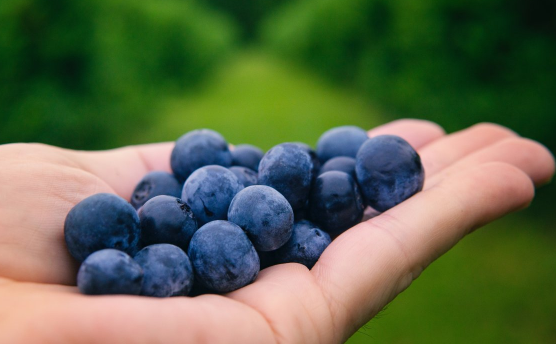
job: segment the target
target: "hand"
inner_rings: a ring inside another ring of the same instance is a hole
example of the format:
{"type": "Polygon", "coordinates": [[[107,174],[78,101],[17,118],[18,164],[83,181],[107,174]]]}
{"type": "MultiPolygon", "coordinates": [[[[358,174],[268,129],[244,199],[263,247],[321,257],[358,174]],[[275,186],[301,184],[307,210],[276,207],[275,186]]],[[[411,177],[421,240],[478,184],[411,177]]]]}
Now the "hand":
{"type": "Polygon", "coordinates": [[[416,120],[401,120],[370,130],[370,135],[393,134],[402,136],[419,151],[426,171],[425,190],[387,212],[354,227],[334,240],[311,271],[298,264],[283,264],[263,270],[253,284],[224,296],[214,295],[160,299],[130,296],[83,296],[74,288],[77,265],[67,252],[63,237],[63,222],[70,208],[85,197],[100,192],[112,192],[128,199],[140,178],[150,170],[169,170],[169,157],[173,143],[129,147],[103,152],[79,152],[36,144],[17,144],[0,146],[0,285],[0,343],[55,342],[165,342],[311,343],[316,342],[338,343],[345,340],[408,286],[430,263],[448,250],[471,231],[503,215],[527,206],[534,196],[534,186],[547,182],[554,174],[554,158],[544,147],[497,125],[483,124],[446,136],[436,124],[416,120]]]}

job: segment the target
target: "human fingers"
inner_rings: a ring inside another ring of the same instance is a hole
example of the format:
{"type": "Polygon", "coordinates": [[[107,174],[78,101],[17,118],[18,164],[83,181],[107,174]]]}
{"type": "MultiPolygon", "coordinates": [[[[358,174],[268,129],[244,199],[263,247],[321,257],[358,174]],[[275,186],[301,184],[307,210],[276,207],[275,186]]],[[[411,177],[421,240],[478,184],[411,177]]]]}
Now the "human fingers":
{"type": "Polygon", "coordinates": [[[446,132],[436,123],[424,120],[412,119],[401,119],[384,124],[368,131],[368,135],[371,137],[382,135],[396,135],[403,138],[416,149],[418,149],[444,136],[446,132]]]}
{"type": "Polygon", "coordinates": [[[430,143],[419,149],[419,153],[425,172],[427,178],[437,173],[466,156],[476,151],[484,148],[501,140],[512,137],[519,137],[516,133],[500,125],[489,123],[480,123],[460,131],[447,135],[443,138],[430,143]]]}
{"type": "MultiPolygon", "coordinates": [[[[342,340],[337,336],[343,332],[342,326],[334,323],[338,310],[328,306],[324,296],[314,276],[304,267],[298,264],[284,264],[264,270],[255,283],[230,294],[230,296],[247,304],[256,309],[268,319],[275,333],[286,342],[333,342],[342,340]],[[280,315],[289,313],[293,315],[287,319],[280,315]],[[265,298],[270,293],[273,298],[265,298]],[[312,333],[319,333],[317,337],[312,333]]],[[[505,162],[525,171],[534,180],[541,180],[546,179],[554,173],[553,160],[549,153],[539,144],[529,140],[518,138],[510,138],[471,154],[463,161],[466,166],[453,165],[453,173],[447,174],[453,177],[454,173],[470,167],[483,168],[482,164],[492,161],[498,161],[505,162]],[[531,161],[538,164],[530,166],[531,161]]],[[[338,291],[338,295],[349,293],[349,289],[338,291]]],[[[433,209],[442,209],[440,201],[433,209]]],[[[444,175],[444,171],[436,174],[436,176],[444,175]]],[[[357,319],[353,319],[350,323],[357,323],[357,319]]],[[[353,229],[344,235],[349,235],[353,229]]],[[[475,187],[482,187],[478,183],[475,187]]],[[[358,262],[352,266],[358,266],[358,262]]],[[[448,178],[444,176],[441,180],[448,178]]],[[[506,182],[512,183],[510,179],[506,182]]],[[[460,177],[456,176],[455,181],[460,177]]]]}
{"type": "Polygon", "coordinates": [[[425,182],[425,189],[438,183],[442,180],[465,169],[488,162],[498,161],[507,163],[517,167],[525,172],[531,179],[536,186],[540,186],[548,182],[554,174],[555,168],[554,158],[550,151],[538,142],[528,139],[516,137],[508,137],[493,144],[468,155],[438,172],[430,176],[425,182]]]}
{"type": "Polygon", "coordinates": [[[416,195],[386,212],[343,233],[326,249],[312,271],[327,300],[335,321],[335,329],[346,329],[346,337],[379,311],[416,278],[426,266],[454,245],[471,230],[510,212],[521,208],[531,201],[534,191],[530,178],[520,169],[505,163],[494,162],[480,165],[450,176],[434,186],[416,195]]]}

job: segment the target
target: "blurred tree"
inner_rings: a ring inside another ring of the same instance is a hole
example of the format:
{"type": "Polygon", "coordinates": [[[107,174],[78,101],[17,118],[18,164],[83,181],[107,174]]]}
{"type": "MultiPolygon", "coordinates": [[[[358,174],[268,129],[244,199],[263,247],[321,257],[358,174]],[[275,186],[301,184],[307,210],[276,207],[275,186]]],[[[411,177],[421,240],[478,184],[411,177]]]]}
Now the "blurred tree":
{"type": "Polygon", "coordinates": [[[215,8],[227,13],[233,17],[241,28],[242,36],[247,40],[251,40],[256,37],[260,23],[264,17],[265,17],[276,8],[283,4],[293,0],[238,0],[234,1],[224,0],[208,0],[207,2],[215,8]]]}
{"type": "Polygon", "coordinates": [[[197,83],[214,65],[221,62],[234,46],[236,27],[224,17],[208,10],[193,1],[172,0],[137,2],[126,0],[3,0],[0,6],[0,117],[0,142],[26,141],[32,140],[75,148],[100,148],[112,146],[115,139],[132,128],[139,128],[153,120],[158,96],[186,88],[197,83]]]}
{"type": "Polygon", "coordinates": [[[393,117],[409,116],[432,119],[452,131],[480,121],[491,121],[504,124],[527,136],[534,137],[556,150],[556,136],[552,134],[556,126],[556,15],[556,2],[547,0],[532,1],[520,0],[487,0],[483,1],[439,0],[406,1],[400,0],[347,0],[342,2],[330,0],[306,0],[285,6],[268,19],[263,27],[262,34],[264,43],[277,53],[303,62],[336,80],[356,85],[391,111],[393,117]]]}

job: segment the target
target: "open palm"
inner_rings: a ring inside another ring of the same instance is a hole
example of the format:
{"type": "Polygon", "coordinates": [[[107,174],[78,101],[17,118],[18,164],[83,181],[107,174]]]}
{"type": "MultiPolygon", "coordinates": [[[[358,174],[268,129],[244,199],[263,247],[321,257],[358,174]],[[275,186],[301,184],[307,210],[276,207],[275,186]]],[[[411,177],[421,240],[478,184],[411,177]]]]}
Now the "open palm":
{"type": "Polygon", "coordinates": [[[554,159],[545,148],[500,126],[485,123],[447,136],[433,123],[403,119],[372,130],[369,135],[390,134],[402,136],[419,151],[426,171],[426,184],[422,192],[388,211],[354,227],[335,239],[311,271],[299,264],[283,264],[262,270],[254,283],[224,296],[214,295],[160,299],[131,296],[83,296],[76,291],[75,277],[78,266],[68,253],[63,239],[63,221],[71,207],[86,197],[99,192],[115,193],[127,199],[142,176],[152,170],[169,170],[169,157],[173,144],[167,143],[123,148],[102,152],[78,152],[37,144],[17,144],[0,146],[0,306],[0,343],[57,342],[79,343],[136,342],[157,343],[186,342],[288,343],[341,342],[345,340],[408,286],[430,263],[448,250],[472,230],[507,213],[524,207],[532,200],[535,186],[547,182],[554,173],[554,159]]]}

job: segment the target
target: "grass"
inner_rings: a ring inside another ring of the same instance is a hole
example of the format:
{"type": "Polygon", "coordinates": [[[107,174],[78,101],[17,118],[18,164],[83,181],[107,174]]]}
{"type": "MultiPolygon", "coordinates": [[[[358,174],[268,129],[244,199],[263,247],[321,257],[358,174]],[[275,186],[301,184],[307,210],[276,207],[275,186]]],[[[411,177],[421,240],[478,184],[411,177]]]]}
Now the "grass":
{"type": "Polygon", "coordinates": [[[239,55],[230,61],[213,75],[197,92],[169,100],[161,110],[161,114],[147,131],[137,134],[133,141],[137,142],[174,140],[185,132],[196,128],[210,128],[220,132],[233,144],[248,143],[257,145],[266,150],[279,143],[290,141],[303,141],[313,146],[321,133],[332,127],[345,124],[359,125],[364,128],[370,128],[384,122],[380,117],[378,111],[363,97],[329,83],[309,72],[258,53],[251,51],[239,55]]]}

